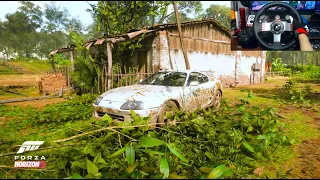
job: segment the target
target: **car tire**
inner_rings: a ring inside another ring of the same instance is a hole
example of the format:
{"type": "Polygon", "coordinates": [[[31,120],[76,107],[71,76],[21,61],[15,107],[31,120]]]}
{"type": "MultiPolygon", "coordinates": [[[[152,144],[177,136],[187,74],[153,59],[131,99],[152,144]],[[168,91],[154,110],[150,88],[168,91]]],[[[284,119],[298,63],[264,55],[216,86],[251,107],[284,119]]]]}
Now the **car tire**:
{"type": "Polygon", "coordinates": [[[216,109],[214,110],[219,110],[221,104],[222,94],[220,90],[216,90],[215,95],[214,93],[213,107],[216,109]]]}
{"type": "Polygon", "coordinates": [[[161,123],[163,124],[158,124],[158,127],[163,127],[171,121],[169,120],[167,120],[166,115],[167,112],[175,113],[173,111],[178,108],[177,104],[173,101],[169,101],[165,103],[164,102],[163,106],[162,106],[159,114],[157,123],[161,123]]]}

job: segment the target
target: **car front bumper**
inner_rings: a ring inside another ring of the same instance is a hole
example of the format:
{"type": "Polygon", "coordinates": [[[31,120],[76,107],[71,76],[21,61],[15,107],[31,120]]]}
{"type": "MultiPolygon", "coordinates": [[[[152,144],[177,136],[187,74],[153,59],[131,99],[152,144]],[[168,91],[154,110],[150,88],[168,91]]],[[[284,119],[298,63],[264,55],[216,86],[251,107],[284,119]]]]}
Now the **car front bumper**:
{"type": "MultiPolygon", "coordinates": [[[[133,121],[130,110],[122,110],[111,108],[100,106],[93,104],[94,109],[93,112],[93,116],[98,119],[102,119],[102,117],[106,114],[108,114],[114,121],[116,123],[127,121],[129,121],[129,122],[133,121]]],[[[150,124],[154,124],[157,123],[157,119],[160,112],[160,107],[157,108],[148,109],[138,110],[133,110],[136,114],[137,116],[144,117],[151,117],[150,124]]]]}

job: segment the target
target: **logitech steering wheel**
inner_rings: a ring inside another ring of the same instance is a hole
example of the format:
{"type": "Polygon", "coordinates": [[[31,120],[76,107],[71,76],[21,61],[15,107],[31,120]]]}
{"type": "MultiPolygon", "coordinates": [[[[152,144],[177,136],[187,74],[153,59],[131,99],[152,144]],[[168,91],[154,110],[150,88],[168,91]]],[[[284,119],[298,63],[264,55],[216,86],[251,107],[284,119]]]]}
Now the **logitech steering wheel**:
{"type": "Polygon", "coordinates": [[[298,11],[293,7],[287,3],[281,2],[272,2],[262,7],[255,17],[253,25],[254,29],[254,34],[258,42],[264,47],[268,49],[275,50],[282,50],[287,49],[293,46],[296,42],[295,38],[293,38],[288,42],[285,44],[281,43],[281,34],[286,31],[290,31],[293,33],[294,29],[293,28],[293,19],[298,21],[300,24],[302,21],[301,17],[298,11]],[[281,19],[280,16],[271,17],[268,13],[269,8],[276,7],[283,7],[289,10],[289,14],[294,16],[291,20],[291,22],[288,22],[288,20],[281,19]],[[263,32],[268,32],[271,31],[273,35],[273,43],[271,44],[262,39],[261,35],[258,33],[263,32]],[[263,15],[270,17],[267,19],[273,19],[273,21],[271,22],[262,22],[264,21],[259,22],[259,18],[263,15]]]}

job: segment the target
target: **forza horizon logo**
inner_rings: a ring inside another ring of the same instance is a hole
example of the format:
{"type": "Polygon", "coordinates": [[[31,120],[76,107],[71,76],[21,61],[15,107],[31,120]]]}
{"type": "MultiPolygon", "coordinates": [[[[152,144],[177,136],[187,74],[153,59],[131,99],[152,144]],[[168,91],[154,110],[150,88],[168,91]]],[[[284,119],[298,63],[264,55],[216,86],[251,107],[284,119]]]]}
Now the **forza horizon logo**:
{"type": "MultiPolygon", "coordinates": [[[[46,160],[44,156],[41,156],[39,159],[39,156],[32,156],[16,155],[14,158],[15,162],[14,163],[14,167],[17,168],[45,168],[46,164],[46,160]]],[[[45,142],[43,141],[25,141],[21,146],[17,152],[17,154],[20,154],[29,151],[34,151],[38,149],[39,149],[40,145],[41,145],[45,142]]]]}
{"type": "Polygon", "coordinates": [[[39,149],[40,145],[41,145],[45,142],[43,141],[25,141],[21,146],[17,153],[18,154],[22,153],[26,151],[33,151],[39,149]]]}

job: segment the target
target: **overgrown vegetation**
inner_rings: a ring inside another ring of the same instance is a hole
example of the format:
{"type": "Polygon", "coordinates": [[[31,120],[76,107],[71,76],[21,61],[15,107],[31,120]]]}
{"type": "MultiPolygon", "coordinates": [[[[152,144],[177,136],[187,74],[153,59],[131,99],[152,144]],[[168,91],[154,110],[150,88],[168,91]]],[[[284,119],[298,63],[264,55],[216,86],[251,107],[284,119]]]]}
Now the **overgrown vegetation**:
{"type": "MultiPolygon", "coordinates": [[[[187,114],[177,112],[171,119],[176,120],[178,124],[152,131],[147,131],[148,118],[141,118],[132,113],[134,120],[132,123],[124,122],[116,126],[111,125],[112,119],[106,115],[101,121],[90,119],[72,124],[68,123],[59,129],[55,137],[36,138],[36,140],[46,139],[47,143],[61,148],[36,152],[47,157],[47,168],[55,172],[41,172],[43,178],[62,178],[66,177],[75,178],[85,177],[90,178],[219,178],[227,177],[244,178],[254,169],[256,160],[267,161],[278,146],[293,144],[293,140],[284,135],[284,123],[280,122],[275,114],[276,109],[269,107],[261,107],[250,105],[254,95],[250,92],[246,98],[239,97],[238,103],[234,107],[226,100],[218,113],[210,109],[187,114]],[[68,137],[100,128],[108,128],[98,133],[79,137],[63,144],[78,144],[71,147],[65,147],[61,144],[54,143],[53,140],[68,137]]],[[[70,106],[71,101],[82,101],[87,106],[94,99],[89,96],[84,96],[80,99],[74,99],[68,102],[55,105],[54,112],[60,111],[61,115],[71,111],[62,107],[76,108],[79,115],[83,109],[75,105],[70,106]]],[[[17,114],[13,115],[22,117],[15,120],[16,124],[26,118],[25,113],[31,109],[9,109],[4,105],[1,115],[14,116],[7,112],[21,112],[17,114]]],[[[10,141],[4,137],[5,146],[0,147],[4,153],[10,145],[22,143],[23,139],[16,141],[11,137],[10,141]]],[[[39,176],[39,172],[27,171],[23,174],[19,173],[14,175],[18,178],[39,176]]],[[[39,116],[31,116],[28,121],[39,123],[39,116]]],[[[54,118],[47,123],[56,124],[54,128],[58,127],[59,119],[54,118]]],[[[46,107],[39,115],[45,114],[50,108],[46,107]]],[[[75,120],[71,118],[66,119],[60,116],[60,121],[75,120]]],[[[13,129],[13,123],[7,125],[7,130],[13,129]]],[[[70,117],[74,117],[74,113],[69,113],[70,117]]],[[[89,116],[89,109],[88,116],[82,115],[83,119],[89,116]]],[[[4,133],[3,137],[9,136],[4,133]]]]}

